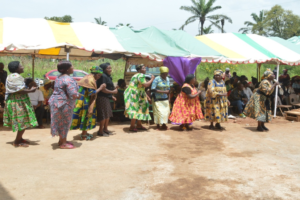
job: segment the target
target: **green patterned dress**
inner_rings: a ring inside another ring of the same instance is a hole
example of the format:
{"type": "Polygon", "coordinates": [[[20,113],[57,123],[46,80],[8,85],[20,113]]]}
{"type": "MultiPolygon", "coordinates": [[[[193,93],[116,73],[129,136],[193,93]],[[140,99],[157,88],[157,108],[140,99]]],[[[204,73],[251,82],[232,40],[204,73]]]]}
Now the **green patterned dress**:
{"type": "Polygon", "coordinates": [[[145,120],[151,120],[151,117],[149,113],[149,104],[145,90],[145,88],[142,84],[146,83],[146,78],[144,74],[140,73],[136,74],[132,77],[128,87],[125,91],[124,94],[125,110],[124,115],[130,119],[145,120]]]}

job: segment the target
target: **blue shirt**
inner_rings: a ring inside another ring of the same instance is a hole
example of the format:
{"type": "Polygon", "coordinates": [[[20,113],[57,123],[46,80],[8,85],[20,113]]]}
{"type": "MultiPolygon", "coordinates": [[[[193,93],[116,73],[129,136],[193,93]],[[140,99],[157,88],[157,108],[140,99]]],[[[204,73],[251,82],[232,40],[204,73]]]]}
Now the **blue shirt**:
{"type": "Polygon", "coordinates": [[[151,91],[154,91],[153,94],[155,95],[155,99],[157,100],[162,99],[168,99],[168,95],[163,93],[159,93],[155,92],[155,90],[160,90],[165,91],[170,90],[170,82],[168,77],[166,77],[166,80],[162,79],[161,76],[157,76],[154,80],[151,87],[151,91]]]}

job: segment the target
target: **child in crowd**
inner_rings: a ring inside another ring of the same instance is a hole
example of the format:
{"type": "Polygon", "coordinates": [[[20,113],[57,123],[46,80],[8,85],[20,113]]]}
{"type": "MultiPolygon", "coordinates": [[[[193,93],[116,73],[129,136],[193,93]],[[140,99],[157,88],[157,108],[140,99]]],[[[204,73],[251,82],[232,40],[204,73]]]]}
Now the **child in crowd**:
{"type": "Polygon", "coordinates": [[[118,93],[116,95],[116,99],[117,99],[116,103],[116,107],[119,108],[125,108],[124,99],[124,92],[126,89],[126,83],[124,79],[119,79],[118,82],[118,93]]]}

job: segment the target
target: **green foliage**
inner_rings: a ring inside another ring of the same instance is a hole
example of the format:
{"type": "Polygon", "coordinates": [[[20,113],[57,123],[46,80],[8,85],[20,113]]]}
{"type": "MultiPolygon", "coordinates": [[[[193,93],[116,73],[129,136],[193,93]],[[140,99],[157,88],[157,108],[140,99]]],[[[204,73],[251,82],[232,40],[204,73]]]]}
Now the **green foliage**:
{"type": "Polygon", "coordinates": [[[287,39],[300,34],[300,16],[293,14],[293,12],[288,10],[284,10],[281,6],[275,5],[268,11],[260,11],[259,15],[252,13],[251,15],[254,22],[247,21],[243,23],[247,26],[240,29],[239,31],[245,34],[251,32],[251,33],[266,36],[270,36],[279,37],[287,39]]]}
{"type": "Polygon", "coordinates": [[[107,22],[106,21],[102,21],[101,17],[97,18],[95,18],[93,19],[97,22],[96,23],[100,25],[105,25],[103,26],[107,25],[107,22]]]}
{"type": "Polygon", "coordinates": [[[133,28],[133,26],[129,23],[126,24],[120,23],[115,27],[119,27],[126,26],[130,28],[133,28]]]}
{"type": "Polygon", "coordinates": [[[247,21],[243,24],[247,26],[238,30],[244,34],[248,34],[250,32],[254,34],[256,34],[264,36],[268,36],[267,30],[266,19],[265,21],[266,17],[265,11],[261,10],[258,16],[256,13],[252,13],[251,15],[254,22],[247,21]]]}
{"type": "Polygon", "coordinates": [[[203,30],[203,34],[210,34],[215,32],[212,30],[212,24],[209,26],[204,28],[203,30]]]}
{"type": "Polygon", "coordinates": [[[65,15],[61,17],[54,16],[52,17],[45,17],[46,20],[50,20],[58,22],[63,22],[68,23],[66,22],[70,23],[74,21],[73,20],[72,16],[68,15],[65,15]]]}
{"type": "MultiPolygon", "coordinates": [[[[125,61],[122,59],[116,60],[116,61],[108,59],[98,59],[100,60],[88,61],[81,61],[71,60],[72,64],[73,65],[75,69],[79,69],[87,72],[91,71],[89,69],[93,66],[99,65],[103,63],[108,62],[110,63],[113,69],[112,77],[114,82],[117,82],[117,80],[124,77],[125,61]]],[[[35,60],[35,64],[34,77],[44,79],[44,75],[48,72],[52,70],[57,68],[58,61],[57,60],[47,59],[42,59],[36,58],[35,60]]],[[[0,62],[3,62],[5,66],[5,70],[9,72],[7,68],[9,62],[14,61],[20,61],[21,63],[24,67],[24,73],[21,75],[24,77],[29,77],[29,75],[27,75],[32,73],[32,60],[30,56],[26,57],[27,56],[19,57],[12,56],[8,57],[4,56],[0,58],[0,62]]]]}
{"type": "Polygon", "coordinates": [[[179,29],[183,30],[185,26],[193,22],[198,21],[199,21],[198,29],[199,31],[199,35],[203,35],[204,31],[204,24],[207,18],[215,27],[216,27],[224,32],[224,26],[225,20],[226,20],[232,24],[232,20],[228,16],[219,14],[212,15],[208,15],[210,14],[216,10],[218,10],[222,8],[221,6],[214,6],[216,0],[208,0],[206,3],[206,0],[191,0],[192,2],[192,6],[181,6],[180,9],[183,10],[190,12],[192,16],[188,18],[184,24],[179,29]],[[217,24],[221,21],[221,26],[217,24]]]}

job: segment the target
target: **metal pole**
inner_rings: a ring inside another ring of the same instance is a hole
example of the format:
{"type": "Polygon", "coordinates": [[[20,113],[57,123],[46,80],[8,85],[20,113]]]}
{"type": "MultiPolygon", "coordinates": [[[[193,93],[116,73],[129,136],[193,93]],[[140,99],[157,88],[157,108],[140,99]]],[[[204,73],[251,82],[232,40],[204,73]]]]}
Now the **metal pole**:
{"type": "MultiPolygon", "coordinates": [[[[276,87],[275,97],[275,101],[274,114],[274,118],[276,118],[277,106],[278,92],[278,84],[276,87]]],[[[277,66],[277,72],[276,79],[278,83],[279,80],[279,65],[280,65],[278,61],[277,66]]]]}
{"type": "Polygon", "coordinates": [[[69,52],[67,52],[67,61],[69,61],[69,52]]]}
{"type": "Polygon", "coordinates": [[[32,55],[32,78],[34,81],[34,75],[35,61],[35,55],[32,55]]]}

